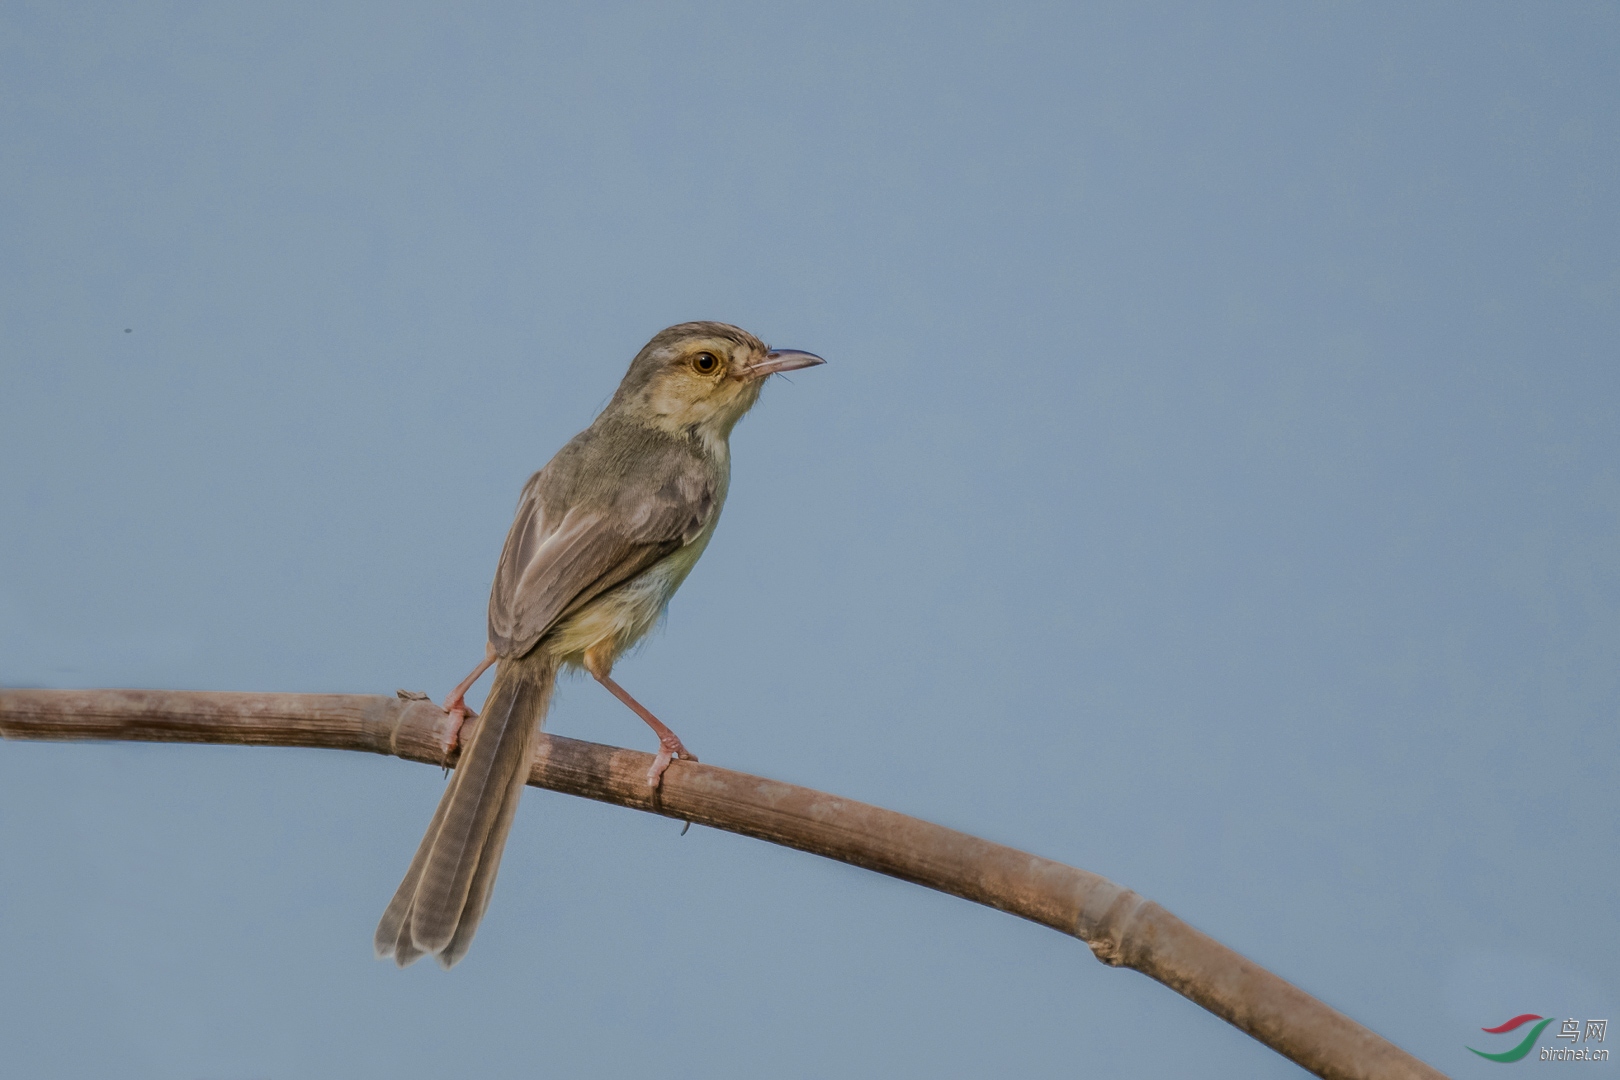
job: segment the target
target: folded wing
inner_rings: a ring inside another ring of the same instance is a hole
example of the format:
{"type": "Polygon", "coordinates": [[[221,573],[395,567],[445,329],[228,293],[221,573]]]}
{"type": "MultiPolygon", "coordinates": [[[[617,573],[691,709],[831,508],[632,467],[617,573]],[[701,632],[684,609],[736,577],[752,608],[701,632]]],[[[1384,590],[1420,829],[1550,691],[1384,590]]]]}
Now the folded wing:
{"type": "Polygon", "coordinates": [[[663,478],[661,484],[626,484],[604,505],[546,506],[543,473],[528,485],[499,561],[489,606],[489,640],[501,657],[523,656],[559,622],[597,597],[630,580],[702,533],[716,510],[712,486],[696,469],[663,478]]]}

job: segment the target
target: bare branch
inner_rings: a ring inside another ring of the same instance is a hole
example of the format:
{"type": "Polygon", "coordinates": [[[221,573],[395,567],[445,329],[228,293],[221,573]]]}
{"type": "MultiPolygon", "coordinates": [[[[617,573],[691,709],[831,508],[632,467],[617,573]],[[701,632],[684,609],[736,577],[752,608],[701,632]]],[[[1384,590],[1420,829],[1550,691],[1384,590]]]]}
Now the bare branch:
{"type": "MultiPolygon", "coordinates": [[[[1377,1035],[1179,920],[1155,903],[1094,874],[881,808],[713,766],[677,760],[655,796],[644,783],[651,755],[560,737],[540,736],[529,784],[755,837],[887,874],[1014,914],[1082,939],[1104,963],[1133,968],[1173,989],[1310,1071],[1328,1078],[1435,1078],[1443,1075],[1377,1035]]],[[[426,700],[366,696],[106,690],[0,690],[0,736],[10,739],[155,741],[316,747],[368,751],[439,765],[443,712],[426,700]]]]}

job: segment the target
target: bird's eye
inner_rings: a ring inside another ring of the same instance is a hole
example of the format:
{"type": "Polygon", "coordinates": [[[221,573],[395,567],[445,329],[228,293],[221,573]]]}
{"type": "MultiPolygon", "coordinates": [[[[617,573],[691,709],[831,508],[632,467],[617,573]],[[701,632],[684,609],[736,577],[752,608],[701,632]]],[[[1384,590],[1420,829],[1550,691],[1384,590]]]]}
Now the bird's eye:
{"type": "Polygon", "coordinates": [[[711,352],[701,352],[694,357],[692,362],[695,369],[702,374],[713,374],[719,367],[719,359],[711,352]]]}

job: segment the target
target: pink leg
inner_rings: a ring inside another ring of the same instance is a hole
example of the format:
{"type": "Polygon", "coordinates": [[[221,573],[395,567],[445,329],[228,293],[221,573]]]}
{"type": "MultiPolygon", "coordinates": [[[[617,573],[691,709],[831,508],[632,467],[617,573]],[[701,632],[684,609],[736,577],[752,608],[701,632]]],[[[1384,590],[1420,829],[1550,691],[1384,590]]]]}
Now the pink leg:
{"type": "Polygon", "coordinates": [[[662,776],[675,756],[695,763],[698,759],[682,743],[678,736],[610,677],[606,671],[594,669],[600,666],[592,663],[587,654],[587,670],[611,693],[634,712],[654,730],[660,740],[660,750],[648,772],[648,785],[655,788],[660,785],[662,776]]]}
{"type": "Polygon", "coordinates": [[[445,702],[443,708],[449,715],[449,726],[443,742],[446,757],[457,745],[461,728],[468,716],[477,716],[465,705],[464,695],[478,679],[497,659],[493,646],[486,645],[486,656],[461,683],[457,685],[445,702]]]}

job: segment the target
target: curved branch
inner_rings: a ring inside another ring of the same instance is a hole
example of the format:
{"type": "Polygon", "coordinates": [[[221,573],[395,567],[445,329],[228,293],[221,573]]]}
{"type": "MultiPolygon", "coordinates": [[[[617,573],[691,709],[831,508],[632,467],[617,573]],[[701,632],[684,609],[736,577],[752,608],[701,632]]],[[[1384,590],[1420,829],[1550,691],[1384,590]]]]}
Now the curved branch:
{"type": "MultiPolygon", "coordinates": [[[[676,761],[656,794],[645,785],[649,754],[541,734],[529,784],[734,832],[835,859],[985,904],[1081,938],[1104,963],[1133,968],[1173,989],[1310,1071],[1327,1078],[1436,1078],[1443,1074],[1178,919],[1160,906],[1098,875],[871,805],[710,765],[676,761]]],[[[438,765],[445,714],[425,698],[368,696],[107,690],[0,690],[0,736],[11,739],[156,741],[316,747],[368,751],[438,765]]]]}

